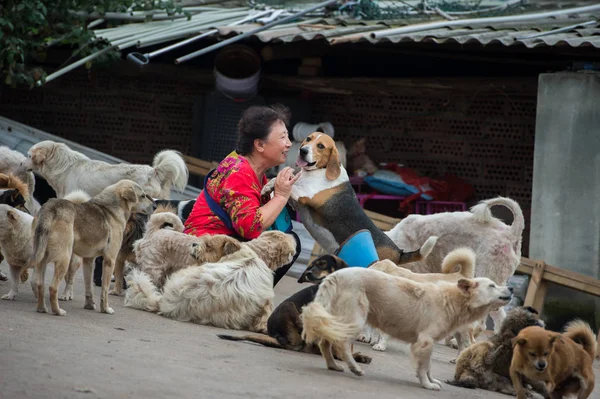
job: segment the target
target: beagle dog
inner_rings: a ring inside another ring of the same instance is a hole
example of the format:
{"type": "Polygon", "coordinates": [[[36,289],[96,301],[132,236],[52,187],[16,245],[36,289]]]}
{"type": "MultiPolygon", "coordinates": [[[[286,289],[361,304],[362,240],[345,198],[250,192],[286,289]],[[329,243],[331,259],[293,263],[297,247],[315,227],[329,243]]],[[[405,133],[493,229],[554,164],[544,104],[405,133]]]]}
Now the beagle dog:
{"type": "MultiPolygon", "coordinates": [[[[314,132],[305,139],[300,147],[296,165],[301,168],[301,176],[292,187],[290,204],[299,214],[304,225],[313,238],[329,253],[333,253],[354,233],[364,228],[370,231],[380,260],[388,259],[397,264],[403,264],[423,260],[428,255],[421,252],[422,247],[411,252],[405,252],[396,246],[392,240],[377,227],[360,206],[345,169],[341,164],[336,146],[333,139],[324,133],[314,132]]],[[[272,192],[275,179],[272,179],[263,189],[263,195],[272,192]]]]}

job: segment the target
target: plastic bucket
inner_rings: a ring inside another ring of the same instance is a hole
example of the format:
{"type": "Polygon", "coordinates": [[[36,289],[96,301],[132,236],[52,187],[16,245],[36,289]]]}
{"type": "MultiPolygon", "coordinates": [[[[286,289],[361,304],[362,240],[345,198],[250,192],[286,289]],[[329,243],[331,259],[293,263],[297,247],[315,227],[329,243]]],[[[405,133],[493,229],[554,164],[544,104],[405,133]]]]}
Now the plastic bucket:
{"type": "Polygon", "coordinates": [[[237,44],[226,47],[217,54],[215,61],[214,70],[216,89],[226,95],[236,98],[245,98],[253,96],[257,93],[261,70],[261,60],[258,54],[254,50],[247,46],[237,44]]]}

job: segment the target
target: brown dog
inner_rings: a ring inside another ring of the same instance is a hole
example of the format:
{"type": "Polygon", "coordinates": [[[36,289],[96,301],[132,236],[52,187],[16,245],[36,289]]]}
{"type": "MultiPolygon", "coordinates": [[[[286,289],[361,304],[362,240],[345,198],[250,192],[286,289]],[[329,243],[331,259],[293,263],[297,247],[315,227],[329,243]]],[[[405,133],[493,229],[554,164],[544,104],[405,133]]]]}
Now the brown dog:
{"type": "Polygon", "coordinates": [[[568,324],[563,334],[545,330],[540,327],[534,326],[523,329],[513,340],[513,356],[510,369],[510,374],[518,399],[526,399],[526,393],[523,383],[523,377],[533,380],[543,381],[551,398],[558,399],[568,395],[578,394],[578,399],[587,399],[595,388],[595,378],[592,366],[593,359],[596,353],[596,338],[589,325],[581,320],[577,320],[568,324]]]}

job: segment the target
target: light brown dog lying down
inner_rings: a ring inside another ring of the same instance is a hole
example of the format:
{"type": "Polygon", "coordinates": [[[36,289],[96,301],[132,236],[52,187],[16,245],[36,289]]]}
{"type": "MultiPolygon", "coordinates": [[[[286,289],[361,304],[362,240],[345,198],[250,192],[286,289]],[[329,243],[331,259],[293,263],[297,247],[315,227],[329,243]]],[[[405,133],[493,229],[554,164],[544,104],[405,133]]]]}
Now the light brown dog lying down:
{"type": "Polygon", "coordinates": [[[207,235],[200,237],[183,233],[184,227],[179,217],[175,213],[164,212],[151,215],[146,225],[146,231],[142,239],[135,242],[133,246],[137,265],[139,269],[148,275],[153,285],[161,291],[168,277],[175,272],[186,267],[216,262],[225,256],[233,254],[241,249],[241,243],[234,238],[226,235],[207,235]]]}
{"type": "Polygon", "coordinates": [[[595,377],[592,365],[596,350],[596,338],[589,325],[581,320],[576,320],[567,325],[565,333],[562,334],[546,330],[540,327],[529,327],[521,330],[517,337],[513,339],[514,350],[510,370],[510,374],[518,399],[526,399],[526,393],[522,380],[523,376],[531,380],[541,381],[545,383],[547,391],[553,399],[562,398],[566,396],[577,395],[577,399],[584,399],[589,398],[595,387],[595,377]]]}
{"type": "MultiPolygon", "coordinates": [[[[461,279],[471,279],[474,277],[475,261],[475,252],[468,248],[459,248],[452,251],[444,257],[441,269],[442,273],[416,273],[399,266],[388,260],[379,261],[370,266],[370,269],[381,271],[394,276],[406,278],[416,282],[429,283],[445,282],[456,283],[461,279]]],[[[477,321],[471,325],[457,331],[454,335],[458,344],[458,353],[475,342],[472,330],[478,327],[479,321],[477,321]]],[[[385,351],[387,344],[387,336],[379,331],[375,332],[371,331],[366,334],[361,334],[359,341],[372,343],[374,350],[385,351]],[[369,341],[365,338],[371,336],[369,341]]]]}
{"type": "Polygon", "coordinates": [[[411,353],[416,362],[417,376],[425,389],[441,390],[441,382],[433,378],[431,372],[431,357],[434,343],[460,328],[481,318],[491,309],[506,305],[512,297],[512,288],[497,285],[488,278],[462,279],[455,283],[422,283],[384,273],[379,271],[356,267],[339,270],[325,278],[321,284],[314,301],[303,308],[302,316],[303,322],[302,338],[309,344],[317,342],[330,370],[344,371],[335,361],[332,355],[332,346],[335,346],[352,372],[363,376],[363,371],[353,358],[350,349],[352,340],[358,336],[367,323],[372,326],[395,338],[411,344],[411,353]]]}
{"type": "MultiPolygon", "coordinates": [[[[181,321],[190,321],[200,324],[208,324],[218,327],[267,333],[266,323],[273,309],[272,301],[274,297],[273,282],[274,271],[292,260],[296,250],[296,242],[293,236],[277,231],[268,231],[262,233],[258,238],[242,244],[240,250],[224,257],[219,261],[180,269],[169,276],[161,293],[146,273],[134,269],[127,277],[128,287],[125,298],[125,306],[158,313],[163,316],[181,321]]],[[[190,244],[190,252],[194,253],[197,249],[190,244]]]]}
{"type": "Polygon", "coordinates": [[[116,258],[121,245],[125,225],[133,210],[149,213],[153,210],[154,204],[151,198],[147,196],[139,185],[130,180],[123,180],[109,186],[86,202],[79,204],[63,199],[52,199],[43,205],[33,222],[33,252],[28,265],[36,269],[38,312],[47,312],[44,295],[44,276],[47,263],[54,262],[54,277],[49,288],[51,308],[54,314],[63,316],[67,313],[59,307],[57,291],[60,281],[65,277],[72,257],[77,256],[83,258],[85,292],[86,298],[84,309],[95,309],[92,286],[93,260],[99,256],[103,256],[103,266],[100,311],[104,313],[113,314],[113,309],[108,306],[108,291],[116,258]]]}

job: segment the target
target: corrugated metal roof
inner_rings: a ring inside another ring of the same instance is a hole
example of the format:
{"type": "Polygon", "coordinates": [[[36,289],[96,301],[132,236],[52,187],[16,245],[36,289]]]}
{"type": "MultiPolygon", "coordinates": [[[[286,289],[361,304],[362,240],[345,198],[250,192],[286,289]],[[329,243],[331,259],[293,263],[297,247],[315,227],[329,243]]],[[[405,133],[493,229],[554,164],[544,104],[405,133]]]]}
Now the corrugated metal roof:
{"type": "MultiPolygon", "coordinates": [[[[381,37],[373,37],[372,33],[388,29],[392,27],[413,26],[406,23],[375,22],[371,23],[353,23],[346,21],[324,19],[308,24],[299,23],[257,33],[253,36],[265,43],[287,43],[299,41],[324,40],[332,45],[365,42],[374,43],[430,43],[445,44],[454,43],[461,44],[474,43],[483,46],[496,44],[506,46],[523,46],[530,48],[549,46],[565,46],[572,47],[591,46],[600,49],[600,25],[597,21],[600,17],[600,13],[567,18],[555,18],[529,23],[498,23],[483,27],[469,26],[468,22],[462,26],[448,27],[403,34],[385,34],[381,37]],[[586,26],[578,26],[565,32],[550,32],[554,30],[588,22],[586,26]],[[538,37],[526,38],[540,33],[549,33],[538,37]]],[[[218,27],[219,35],[228,37],[247,32],[260,26],[259,24],[247,24],[236,26],[226,26],[218,27]]]]}

